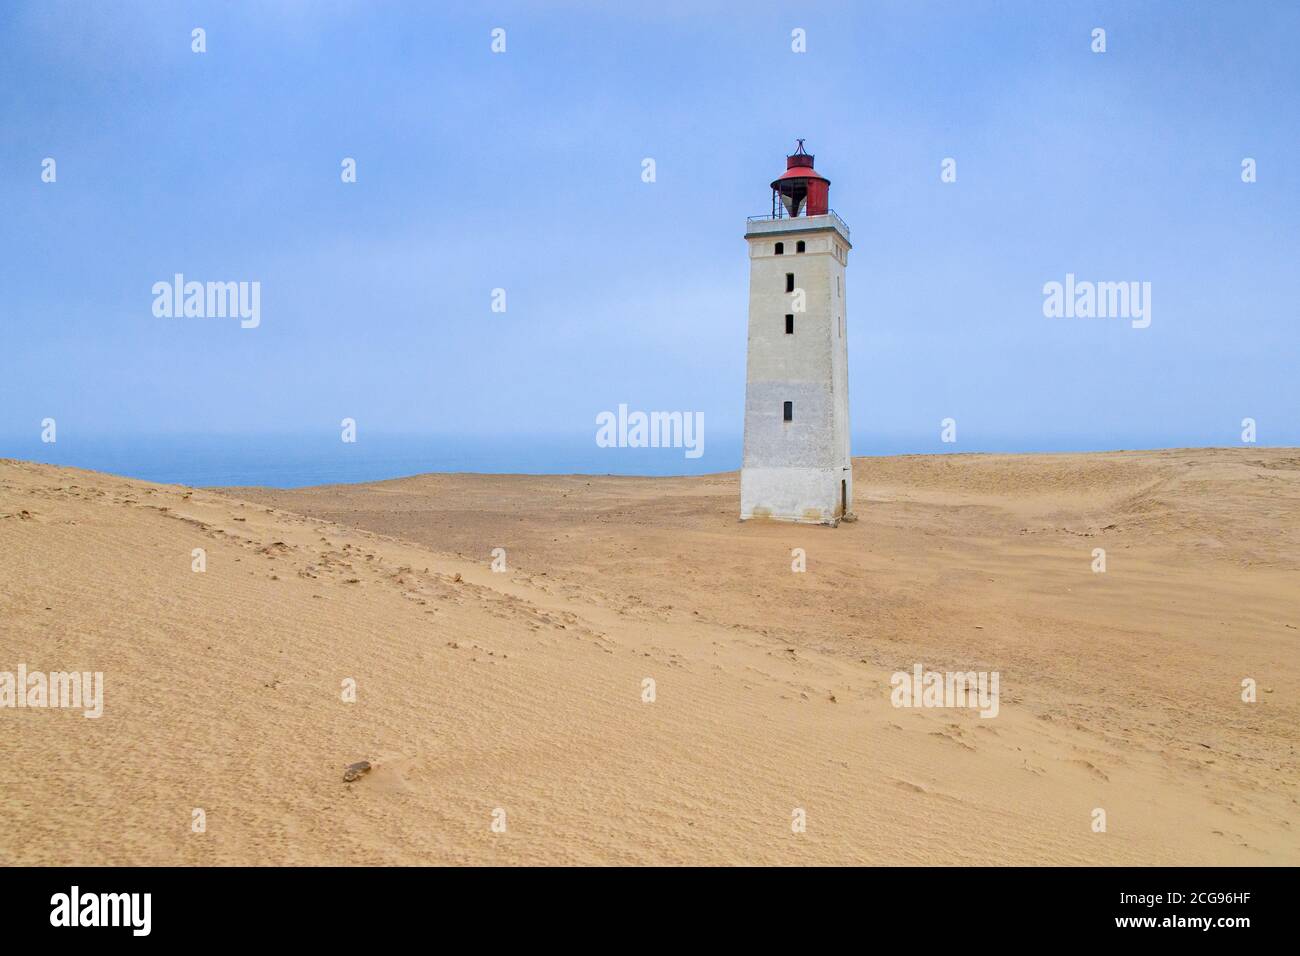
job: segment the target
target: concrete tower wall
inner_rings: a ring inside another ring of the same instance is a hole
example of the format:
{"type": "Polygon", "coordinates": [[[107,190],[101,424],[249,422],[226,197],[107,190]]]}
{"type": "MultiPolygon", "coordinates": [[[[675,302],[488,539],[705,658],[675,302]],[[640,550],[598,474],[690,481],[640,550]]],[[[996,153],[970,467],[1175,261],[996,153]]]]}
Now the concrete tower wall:
{"type": "Polygon", "coordinates": [[[845,267],[850,246],[845,226],[832,215],[752,222],[747,233],[751,263],[747,379],[743,462],[741,480],[741,519],[764,517],[781,520],[835,524],[852,505],[847,378],[847,340],[845,267]],[[793,421],[784,422],[784,402],[793,402],[793,421]],[[798,289],[804,294],[804,311],[796,312],[798,289]],[[786,332],[786,315],[793,315],[793,334],[786,332]],[[793,274],[794,293],[787,292],[787,274],[793,274]],[[776,242],[783,243],[784,254],[775,254],[776,242]],[[805,252],[796,252],[799,240],[805,242],[805,252]]]}

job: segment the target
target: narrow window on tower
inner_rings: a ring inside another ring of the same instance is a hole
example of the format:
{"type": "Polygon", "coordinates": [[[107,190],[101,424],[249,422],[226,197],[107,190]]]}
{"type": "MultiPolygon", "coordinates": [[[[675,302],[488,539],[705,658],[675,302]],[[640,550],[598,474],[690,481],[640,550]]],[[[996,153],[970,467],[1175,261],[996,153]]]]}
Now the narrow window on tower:
{"type": "Polygon", "coordinates": [[[793,419],[793,401],[785,401],[783,405],[783,420],[790,423],[793,419]]]}
{"type": "Polygon", "coordinates": [[[841,296],[840,278],[837,274],[836,279],[837,293],[837,297],[841,296]]]}
{"type": "Polygon", "coordinates": [[[794,281],[794,273],[786,273],[786,293],[793,293],[795,288],[794,281]]]}
{"type": "Polygon", "coordinates": [[[777,242],[775,245],[775,255],[783,255],[784,251],[784,244],[781,242],[777,242]]]}
{"type": "Polygon", "coordinates": [[[806,250],[805,242],[801,240],[797,241],[796,248],[796,253],[804,253],[806,250]]]}
{"type": "Polygon", "coordinates": [[[794,330],[794,314],[785,314],[785,334],[793,334],[794,330]]]}

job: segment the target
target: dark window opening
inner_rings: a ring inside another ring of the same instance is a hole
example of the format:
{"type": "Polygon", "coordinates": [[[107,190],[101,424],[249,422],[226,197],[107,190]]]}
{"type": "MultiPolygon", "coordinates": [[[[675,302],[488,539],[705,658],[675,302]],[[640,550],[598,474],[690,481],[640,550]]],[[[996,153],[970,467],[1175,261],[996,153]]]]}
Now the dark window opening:
{"type": "Polygon", "coordinates": [[[783,409],[783,421],[790,422],[793,418],[793,401],[785,401],[783,409]]]}
{"type": "Polygon", "coordinates": [[[801,240],[796,243],[796,253],[804,253],[806,248],[804,241],[801,240]]]}
{"type": "Polygon", "coordinates": [[[791,293],[795,290],[794,281],[794,273],[786,273],[786,292],[791,293]]]}
{"type": "Polygon", "coordinates": [[[794,314],[785,314],[785,334],[793,334],[794,330],[794,314]]]}
{"type": "Polygon", "coordinates": [[[777,242],[775,245],[775,255],[783,255],[784,251],[784,244],[781,242],[777,242]]]}

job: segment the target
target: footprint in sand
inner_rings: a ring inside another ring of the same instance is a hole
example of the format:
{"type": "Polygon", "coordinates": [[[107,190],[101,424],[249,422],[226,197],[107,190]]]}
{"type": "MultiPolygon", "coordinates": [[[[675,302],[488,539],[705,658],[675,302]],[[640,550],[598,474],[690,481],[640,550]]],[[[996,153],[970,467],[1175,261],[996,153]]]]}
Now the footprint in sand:
{"type": "Polygon", "coordinates": [[[931,791],[923,786],[906,780],[894,780],[893,783],[897,788],[916,793],[927,794],[931,791]]]}
{"type": "Polygon", "coordinates": [[[1081,767],[1098,779],[1104,782],[1109,782],[1109,778],[1107,774],[1088,760],[1081,758],[1077,758],[1067,761],[1072,764],[1081,767]]]}

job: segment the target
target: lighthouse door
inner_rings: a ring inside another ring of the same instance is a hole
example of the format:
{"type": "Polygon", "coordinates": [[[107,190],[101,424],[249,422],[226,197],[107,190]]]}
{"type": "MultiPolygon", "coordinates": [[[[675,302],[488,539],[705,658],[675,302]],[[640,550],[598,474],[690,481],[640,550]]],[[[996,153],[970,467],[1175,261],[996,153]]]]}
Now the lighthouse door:
{"type": "Polygon", "coordinates": [[[847,514],[847,484],[846,480],[842,479],[841,484],[841,499],[840,516],[847,514]]]}

